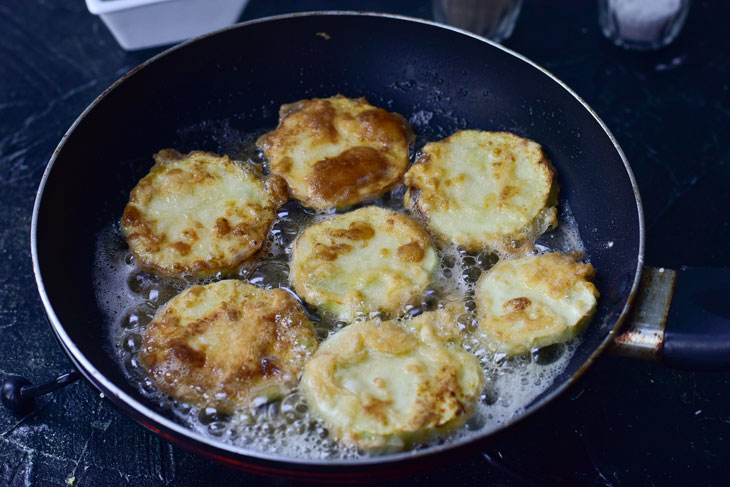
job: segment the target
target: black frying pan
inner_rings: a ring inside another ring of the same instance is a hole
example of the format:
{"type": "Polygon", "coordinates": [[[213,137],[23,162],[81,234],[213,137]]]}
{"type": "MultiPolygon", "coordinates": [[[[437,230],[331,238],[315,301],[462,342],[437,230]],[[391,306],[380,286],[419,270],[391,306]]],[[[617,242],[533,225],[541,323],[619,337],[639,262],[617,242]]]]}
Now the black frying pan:
{"type": "Polygon", "coordinates": [[[570,385],[609,343],[627,314],[642,272],[644,231],[641,205],[634,178],[621,149],[595,113],[565,85],[523,57],[468,33],[424,21],[387,15],[332,12],[283,16],[248,22],[170,49],[127,74],[104,93],[75,122],[55,151],[40,185],[32,222],[32,251],[38,287],[54,333],[81,373],[113,402],[144,425],[176,443],[236,467],[265,474],[319,476],[346,475],[351,478],[418,467],[477,443],[476,438],[422,451],[348,461],[322,461],[293,459],[227,446],[197,434],[160,414],[125,378],[108,347],[108,326],[94,298],[93,271],[96,234],[111,222],[119,219],[130,190],[149,169],[153,152],[172,146],[183,152],[196,149],[221,152],[220,139],[205,126],[226,126],[247,133],[275,126],[278,105],[298,99],[342,94],[352,97],[366,96],[372,103],[409,116],[420,111],[433,114],[427,125],[416,126],[421,141],[437,140],[461,128],[510,131],[540,142],[558,171],[561,197],[571,206],[590,260],[597,271],[596,284],[602,295],[597,312],[567,368],[547,390],[534,400],[517,420],[541,407],[570,385]],[[180,132],[196,124],[201,130],[180,132]]]}

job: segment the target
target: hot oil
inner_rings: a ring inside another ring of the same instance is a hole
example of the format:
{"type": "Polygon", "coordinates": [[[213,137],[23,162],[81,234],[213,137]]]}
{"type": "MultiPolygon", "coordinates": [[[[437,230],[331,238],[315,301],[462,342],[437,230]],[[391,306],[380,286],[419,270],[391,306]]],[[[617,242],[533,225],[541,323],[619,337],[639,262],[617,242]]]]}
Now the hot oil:
{"type": "MultiPolygon", "coordinates": [[[[159,308],[175,295],[192,285],[209,283],[225,278],[239,278],[265,288],[282,287],[296,297],[289,285],[289,261],[293,243],[301,232],[311,224],[335,216],[335,211],[318,212],[305,208],[295,201],[290,201],[279,210],[263,248],[251,261],[243,265],[232,275],[182,281],[162,278],[140,269],[129,252],[117,222],[110,224],[97,238],[95,276],[96,299],[112,326],[112,346],[126,375],[145,397],[158,404],[159,408],[200,433],[243,448],[301,458],[353,458],[367,454],[338,444],[329,434],[321,422],[311,415],[301,394],[295,391],[274,402],[259,401],[252,407],[233,414],[222,414],[212,408],[200,408],[174,400],[159,391],[147,377],[138,360],[144,330],[159,308]]],[[[479,359],[485,373],[486,385],[473,416],[461,430],[445,439],[435,440],[439,444],[497,428],[517,415],[536,397],[547,388],[566,367],[577,346],[577,342],[555,345],[522,356],[509,358],[490,353],[482,345],[475,316],[474,287],[481,274],[493,266],[500,257],[487,252],[473,253],[453,247],[439,249],[440,263],[429,289],[406,308],[406,316],[415,316],[455,299],[465,302],[465,310],[458,320],[465,337],[464,347],[479,359]]],[[[535,253],[585,251],[576,224],[567,202],[561,200],[559,208],[559,227],[540,237],[535,246],[535,253]]],[[[267,172],[262,155],[255,147],[255,139],[262,133],[242,134],[226,125],[213,129],[220,152],[267,172]]],[[[320,342],[346,325],[318,313],[302,303],[314,325],[320,342]]],[[[403,205],[404,188],[400,187],[370,203],[406,213],[403,205]]],[[[182,135],[189,138],[191,130],[211,131],[211,126],[188,128],[182,135]]]]}

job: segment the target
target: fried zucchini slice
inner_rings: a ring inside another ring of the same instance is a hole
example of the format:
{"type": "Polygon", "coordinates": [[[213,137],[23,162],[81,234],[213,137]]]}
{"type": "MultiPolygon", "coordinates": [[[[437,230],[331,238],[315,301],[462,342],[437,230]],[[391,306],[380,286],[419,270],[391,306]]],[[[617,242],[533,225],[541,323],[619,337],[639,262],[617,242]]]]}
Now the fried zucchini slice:
{"type": "Polygon", "coordinates": [[[364,98],[352,99],[339,95],[332,98],[304,100],[281,106],[278,127],[260,138],[256,143],[268,159],[271,172],[285,178],[292,196],[308,207],[319,209],[346,207],[377,197],[396,186],[400,182],[409,162],[409,149],[413,139],[412,129],[402,116],[371,105],[364,98]]]}
{"type": "Polygon", "coordinates": [[[463,349],[454,309],[442,308],[402,322],[373,320],[354,323],[328,338],[306,365],[300,386],[312,411],[322,418],[331,433],[342,442],[366,450],[384,452],[398,451],[436,436],[445,434],[461,427],[473,412],[484,383],[483,373],[477,358],[463,349]]]}
{"type": "Polygon", "coordinates": [[[525,353],[533,349],[569,340],[575,337],[590,319],[596,307],[599,292],[591,281],[595,273],[591,264],[579,262],[570,256],[557,253],[543,255],[532,255],[499,262],[482,276],[477,283],[475,293],[479,326],[484,335],[487,346],[493,351],[513,355],[525,353]]]}
{"type": "Polygon", "coordinates": [[[228,411],[277,398],[295,387],[304,364],[317,348],[315,332],[301,305],[292,295],[281,289],[265,290],[239,280],[224,280],[203,286],[193,286],[170,300],[156,315],[144,330],[140,361],[155,385],[169,396],[203,407],[209,406],[228,411]]]}
{"type": "Polygon", "coordinates": [[[339,320],[351,321],[360,313],[379,311],[390,313],[399,313],[409,300],[426,290],[437,264],[437,255],[428,235],[414,220],[397,212],[373,206],[368,206],[315,224],[307,228],[294,243],[290,268],[290,279],[298,295],[307,302],[332,314],[339,320]]]}
{"type": "Polygon", "coordinates": [[[556,208],[558,187],[555,178],[555,170],[537,143],[510,133],[463,130],[455,133],[443,140],[426,144],[418,160],[405,175],[405,182],[408,187],[405,197],[405,205],[424,218],[429,228],[444,242],[459,245],[470,251],[489,249],[505,253],[525,252],[532,248],[532,242],[549,228],[557,226],[556,208]]]}
{"type": "Polygon", "coordinates": [[[122,228],[131,252],[141,267],[166,277],[203,276],[231,270],[255,254],[262,246],[277,209],[286,201],[285,183],[277,176],[263,180],[252,167],[232,162],[228,157],[197,151],[184,155],[172,149],[165,149],[154,155],[155,165],[131,192],[122,217],[122,228]]]}

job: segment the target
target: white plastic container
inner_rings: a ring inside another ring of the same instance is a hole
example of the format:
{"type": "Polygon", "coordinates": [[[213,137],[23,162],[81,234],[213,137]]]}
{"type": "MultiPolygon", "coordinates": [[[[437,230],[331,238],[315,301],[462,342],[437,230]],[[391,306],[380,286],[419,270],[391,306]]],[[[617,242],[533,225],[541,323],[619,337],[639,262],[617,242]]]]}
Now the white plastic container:
{"type": "Polygon", "coordinates": [[[233,24],[237,21],[248,0],[85,0],[89,12],[100,16],[121,46],[127,50],[133,50],[175,43],[193,37],[233,24]]]}

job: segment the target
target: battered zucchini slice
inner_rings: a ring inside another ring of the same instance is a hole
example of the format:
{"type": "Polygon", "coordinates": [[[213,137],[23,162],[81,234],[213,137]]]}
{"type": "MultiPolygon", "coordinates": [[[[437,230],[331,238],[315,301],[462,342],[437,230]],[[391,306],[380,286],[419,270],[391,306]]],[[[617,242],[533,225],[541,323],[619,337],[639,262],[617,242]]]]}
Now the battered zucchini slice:
{"type": "Polygon", "coordinates": [[[294,243],[290,268],[290,279],[298,295],[307,302],[332,314],[339,320],[352,321],[358,313],[381,311],[388,313],[399,313],[410,299],[422,293],[427,287],[437,263],[437,255],[428,235],[414,220],[397,212],[373,206],[368,206],[315,224],[307,228],[294,243]]]}
{"type": "Polygon", "coordinates": [[[212,406],[224,411],[228,411],[277,398],[295,387],[304,364],[316,350],[317,344],[314,329],[297,299],[282,289],[265,290],[239,280],[224,280],[209,285],[192,287],[173,298],[160,310],[144,331],[142,348],[139,357],[141,363],[156,386],[171,397],[203,407],[212,406]]]}
{"type": "Polygon", "coordinates": [[[298,101],[281,107],[278,127],[260,138],[256,143],[268,159],[271,172],[285,178],[291,194],[305,206],[318,209],[350,206],[379,196],[399,183],[409,163],[409,148],[413,138],[412,130],[402,116],[371,105],[363,98],[352,99],[339,95],[331,98],[298,101]]]}
{"type": "Polygon", "coordinates": [[[277,209],[286,201],[285,182],[276,176],[263,180],[252,167],[232,162],[228,157],[197,151],[184,155],[172,149],[165,149],[154,155],[155,164],[149,173],[132,190],[122,218],[122,229],[132,253],[141,267],[167,277],[202,276],[233,269],[256,253],[262,246],[277,209]]]}
{"type": "Polygon", "coordinates": [[[544,154],[539,144],[511,133],[466,130],[456,132],[442,141],[426,144],[418,160],[405,175],[405,182],[408,187],[405,197],[405,204],[425,219],[429,228],[444,242],[459,245],[471,251],[489,249],[505,253],[524,252],[532,248],[532,242],[549,228],[557,226],[556,208],[558,187],[555,178],[555,170],[544,154]]]}
{"type": "Polygon", "coordinates": [[[483,372],[477,358],[463,349],[454,310],[447,307],[401,322],[373,320],[354,323],[328,338],[306,365],[300,386],[312,411],[323,419],[331,434],[343,442],[367,450],[382,452],[397,451],[460,428],[472,414],[484,384],[483,372]]]}
{"type": "Polygon", "coordinates": [[[544,255],[532,255],[499,262],[482,276],[477,283],[475,293],[479,326],[485,337],[486,345],[493,351],[510,355],[525,353],[532,349],[570,340],[576,336],[590,319],[596,307],[599,292],[590,280],[594,275],[592,264],[579,262],[567,255],[556,253],[544,255]]]}

